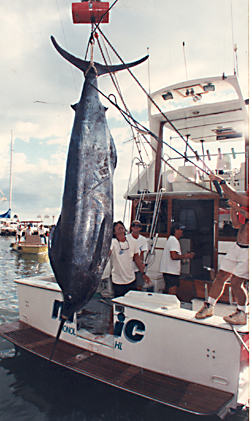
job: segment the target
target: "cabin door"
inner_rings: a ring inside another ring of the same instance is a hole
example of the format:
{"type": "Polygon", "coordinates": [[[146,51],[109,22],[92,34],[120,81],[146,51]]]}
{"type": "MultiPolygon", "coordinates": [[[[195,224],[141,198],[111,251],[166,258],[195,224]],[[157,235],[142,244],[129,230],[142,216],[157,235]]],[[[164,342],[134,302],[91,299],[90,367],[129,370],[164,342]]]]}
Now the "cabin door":
{"type": "Polygon", "coordinates": [[[213,268],[214,260],[214,199],[174,199],[172,212],[173,216],[173,220],[179,222],[186,227],[184,231],[183,239],[181,239],[183,249],[183,242],[185,247],[191,248],[187,250],[183,250],[183,252],[190,251],[194,252],[196,254],[190,263],[190,269],[187,273],[198,279],[209,279],[209,272],[203,267],[209,267],[213,268]]]}

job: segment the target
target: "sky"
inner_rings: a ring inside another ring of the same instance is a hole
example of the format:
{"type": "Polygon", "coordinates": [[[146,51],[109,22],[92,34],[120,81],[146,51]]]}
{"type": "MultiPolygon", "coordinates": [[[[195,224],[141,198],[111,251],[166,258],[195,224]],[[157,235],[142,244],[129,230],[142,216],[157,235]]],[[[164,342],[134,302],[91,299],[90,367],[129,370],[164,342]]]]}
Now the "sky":
{"type": "MultiPolygon", "coordinates": [[[[31,0],[0,0],[1,32],[0,42],[1,56],[0,67],[1,71],[0,88],[1,95],[0,114],[0,135],[1,143],[0,166],[0,189],[7,198],[6,202],[0,202],[0,214],[9,209],[10,157],[11,138],[13,141],[12,182],[12,215],[17,214],[20,220],[43,219],[45,224],[56,222],[60,213],[64,182],[67,153],[75,113],[70,106],[79,100],[83,84],[83,74],[64,60],[53,47],[49,37],[53,35],[61,46],[75,56],[84,58],[90,33],[90,25],[73,25],[70,0],[45,0],[38,2],[31,0]]],[[[239,82],[244,98],[248,98],[248,0],[119,0],[110,12],[110,23],[100,27],[124,62],[131,62],[149,54],[149,60],[132,71],[144,88],[153,92],[165,86],[188,79],[233,74],[234,66],[233,44],[237,44],[239,82]],[[186,45],[183,51],[182,42],[186,45]]],[[[129,128],[117,110],[102,97],[101,102],[108,107],[107,116],[109,127],[117,148],[118,162],[114,178],[115,221],[123,218],[125,202],[123,196],[127,189],[132,159],[136,156],[129,128]]],[[[122,72],[117,75],[126,104],[135,118],[148,126],[147,99],[128,72],[122,72]]],[[[100,90],[107,94],[116,93],[109,76],[101,76],[98,81],[100,90]]],[[[94,60],[103,63],[97,42],[94,47],[94,60]]],[[[112,64],[120,63],[118,59],[111,51],[112,64]]]]}

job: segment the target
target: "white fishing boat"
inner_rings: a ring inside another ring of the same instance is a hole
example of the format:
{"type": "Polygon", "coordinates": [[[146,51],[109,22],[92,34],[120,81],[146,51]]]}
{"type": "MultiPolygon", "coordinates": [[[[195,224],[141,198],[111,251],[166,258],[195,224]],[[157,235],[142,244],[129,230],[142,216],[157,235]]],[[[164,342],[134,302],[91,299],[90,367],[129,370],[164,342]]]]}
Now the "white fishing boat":
{"type": "MultiPolygon", "coordinates": [[[[186,227],[181,243],[182,253],[192,251],[196,254],[191,261],[182,265],[180,285],[177,296],[183,301],[190,301],[196,298],[205,298],[209,290],[222,258],[226,253],[231,243],[235,241],[237,230],[232,228],[229,208],[227,200],[218,194],[207,173],[211,170],[222,177],[241,194],[246,194],[248,183],[248,119],[246,107],[239,86],[237,77],[234,75],[199,79],[165,87],[150,95],[149,104],[149,115],[150,131],[153,135],[150,141],[153,151],[153,159],[143,170],[129,188],[125,196],[132,201],[132,218],[140,220],[150,243],[150,251],[147,261],[149,268],[148,272],[154,284],[154,290],[158,291],[164,288],[162,275],[159,271],[160,260],[172,221],[179,222],[186,227]],[[239,168],[232,168],[232,162],[239,162],[239,168]],[[179,142],[184,149],[182,153],[177,151],[179,142]],[[202,149],[201,153],[196,151],[194,147],[202,149]],[[168,129],[168,140],[164,129],[168,129]],[[205,143],[209,149],[204,149],[205,143]],[[221,152],[224,147],[226,152],[221,152]],[[162,142],[156,140],[161,138],[162,142]]],[[[225,302],[233,302],[228,282],[221,300],[225,302]]]]}
{"type": "MultiPolygon", "coordinates": [[[[249,332],[247,324],[236,329],[223,321],[221,316],[232,311],[232,297],[228,289],[222,300],[228,304],[218,304],[216,315],[210,319],[196,320],[194,316],[200,299],[204,298],[211,283],[207,268],[211,268],[210,273],[216,272],[220,259],[233,237],[233,232],[226,234],[221,218],[220,208],[228,209],[224,200],[213,190],[209,191],[202,189],[201,185],[211,189],[210,180],[206,177],[195,185],[191,180],[197,181],[194,166],[185,165],[178,171],[190,177],[190,182],[177,175],[176,181],[167,183],[167,169],[157,179],[161,184],[156,192],[154,162],[144,170],[130,188],[127,195],[132,201],[132,217],[140,219],[153,246],[147,260],[147,272],[154,285],[154,292],[132,291],[123,296],[112,300],[113,312],[114,334],[108,334],[108,325],[102,328],[95,326],[92,330],[87,322],[81,323],[81,315],[77,314],[65,324],[61,338],[52,359],[56,363],[106,383],[164,404],[197,414],[217,414],[222,418],[231,410],[247,406],[249,389],[247,341],[249,332]],[[172,220],[185,222],[186,227],[182,241],[182,248],[195,251],[196,259],[183,265],[179,294],[182,304],[177,297],[161,294],[163,287],[162,275],[159,271],[159,262],[172,220]],[[185,309],[185,301],[191,303],[185,309]],[[159,210],[155,203],[159,200],[159,210]]],[[[62,306],[62,293],[54,278],[47,277],[33,277],[15,281],[18,285],[20,321],[0,327],[0,334],[18,346],[49,360],[60,321],[60,310],[62,306]]],[[[173,122],[177,120],[184,131],[179,111],[188,117],[192,113],[191,127],[186,129],[192,133],[192,126],[201,126],[201,131],[207,129],[205,136],[216,137],[216,132],[221,125],[223,130],[232,123],[232,132],[237,132],[236,118],[240,125],[243,113],[244,129],[238,133],[245,133],[246,112],[235,76],[224,79],[220,77],[189,82],[163,89],[151,97],[161,96],[168,90],[175,97],[177,91],[184,90],[191,86],[213,85],[235,89],[236,99],[218,104],[219,112],[215,112],[215,104],[198,104],[191,109],[172,110],[173,122]]],[[[159,132],[164,123],[159,113],[153,114],[150,106],[150,130],[159,132]]],[[[234,177],[229,170],[222,175],[231,183],[238,182],[240,186],[245,186],[246,175],[242,171],[234,177]]],[[[105,309],[93,312],[93,318],[98,321],[105,309]]],[[[225,222],[229,225],[229,213],[225,213],[225,222]]],[[[104,303],[105,307],[110,308],[110,303],[104,303]]]]}
{"type": "Polygon", "coordinates": [[[12,236],[16,235],[18,224],[17,220],[11,219],[2,219],[1,222],[1,230],[0,234],[3,236],[12,236]]]}
{"type": "Polygon", "coordinates": [[[12,250],[18,253],[23,254],[43,254],[48,253],[48,244],[45,244],[44,239],[42,243],[42,241],[41,237],[37,234],[32,234],[34,235],[29,235],[25,237],[25,239],[21,241],[17,241],[13,243],[11,243],[11,246],[12,250]]]}
{"type": "MultiPolygon", "coordinates": [[[[227,202],[217,193],[208,176],[209,168],[206,162],[216,156],[217,164],[210,169],[221,173],[223,178],[244,194],[248,183],[248,164],[247,111],[236,76],[222,76],[188,81],[163,88],[148,97],[149,129],[138,124],[138,131],[149,135],[153,158],[150,163],[139,161],[143,168],[124,196],[132,202],[130,220],[139,219],[143,227],[143,234],[149,239],[149,251],[146,257],[147,273],[152,282],[153,291],[130,291],[124,296],[110,299],[106,298],[111,293],[108,265],[96,294],[82,311],[74,314],[65,324],[59,341],[52,356],[56,335],[60,325],[63,302],[62,292],[54,277],[39,276],[16,280],[19,299],[19,321],[0,326],[0,335],[17,346],[69,369],[129,392],[184,411],[200,415],[216,414],[222,419],[231,411],[247,408],[249,399],[249,388],[248,325],[236,327],[224,322],[222,315],[231,313],[234,302],[228,282],[225,291],[213,317],[201,320],[195,319],[195,313],[207,294],[222,257],[235,239],[235,231],[230,224],[230,216],[227,202]],[[163,275],[159,271],[160,260],[171,225],[175,220],[186,226],[184,237],[181,241],[182,251],[193,251],[196,258],[183,264],[178,296],[162,294],[164,287],[163,275]],[[234,140],[244,145],[244,160],[236,172],[231,169],[230,158],[239,154],[234,149],[224,154],[218,144],[229,145],[234,140]],[[170,152],[171,143],[165,138],[164,127],[173,131],[172,137],[176,136],[175,140],[174,157],[170,152]],[[113,334],[109,329],[109,317],[113,306],[113,334]],[[200,145],[202,153],[194,153],[192,142],[200,145]],[[178,137],[183,141],[184,151],[179,154],[178,137]],[[205,141],[209,146],[209,150],[204,150],[205,141]]],[[[88,6],[82,1],[82,8],[88,6]]]]}

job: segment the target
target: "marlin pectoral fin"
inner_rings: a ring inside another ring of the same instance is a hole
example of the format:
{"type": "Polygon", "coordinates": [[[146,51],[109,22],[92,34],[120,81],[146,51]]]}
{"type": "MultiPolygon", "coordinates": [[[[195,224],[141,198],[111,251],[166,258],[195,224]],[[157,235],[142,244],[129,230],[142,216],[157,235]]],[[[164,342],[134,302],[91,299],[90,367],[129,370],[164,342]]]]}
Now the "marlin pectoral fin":
{"type": "MultiPolygon", "coordinates": [[[[56,235],[56,226],[53,226],[50,231],[49,236],[48,247],[49,255],[50,255],[52,243],[54,238],[56,235]]],[[[58,221],[58,225],[59,223],[61,218],[61,214],[58,221]]]]}
{"type": "Polygon", "coordinates": [[[104,238],[105,224],[105,218],[104,218],[101,224],[101,225],[95,251],[93,257],[92,264],[91,262],[90,270],[91,272],[97,269],[97,267],[100,263],[101,259],[101,251],[103,243],[104,238]]]}

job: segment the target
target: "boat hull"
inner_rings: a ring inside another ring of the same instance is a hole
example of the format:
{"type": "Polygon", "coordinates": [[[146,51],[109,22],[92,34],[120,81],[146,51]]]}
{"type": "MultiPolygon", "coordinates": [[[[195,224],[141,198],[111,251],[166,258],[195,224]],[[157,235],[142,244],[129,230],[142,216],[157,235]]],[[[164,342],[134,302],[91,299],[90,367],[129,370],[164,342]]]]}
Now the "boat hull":
{"type": "MultiPolygon", "coordinates": [[[[244,349],[229,325],[217,316],[201,321],[195,319],[195,312],[181,308],[179,300],[174,296],[163,294],[131,291],[124,296],[113,299],[113,322],[114,334],[104,333],[93,333],[79,326],[76,313],[73,318],[66,322],[62,332],[60,344],[56,347],[53,362],[96,379],[150,399],[193,413],[206,415],[216,413],[222,417],[231,409],[236,409],[238,404],[247,405],[249,381],[246,377],[248,370],[248,359],[244,362],[244,349]],[[200,404],[195,398],[198,393],[200,404]]],[[[61,290],[53,277],[39,276],[17,280],[19,300],[20,318],[16,325],[0,325],[0,335],[17,345],[46,359],[50,358],[61,317],[63,298],[61,290]]],[[[237,329],[242,338],[248,334],[248,326],[237,329]]]]}
{"type": "MultiPolygon", "coordinates": [[[[169,406],[188,412],[200,415],[209,415],[218,413],[226,407],[233,398],[233,394],[229,392],[221,391],[214,388],[204,386],[199,384],[178,379],[171,376],[158,373],[130,364],[121,361],[106,357],[60,340],[53,356],[53,362],[71,370],[118,388],[169,406]]],[[[49,360],[54,343],[54,337],[46,334],[22,322],[18,321],[7,325],[0,326],[0,335],[6,339],[12,342],[17,346],[35,354],[49,360]]]]}
{"type": "Polygon", "coordinates": [[[44,254],[48,252],[48,246],[47,244],[43,245],[28,245],[20,243],[15,243],[11,245],[13,251],[17,252],[21,254],[44,254]]]}

